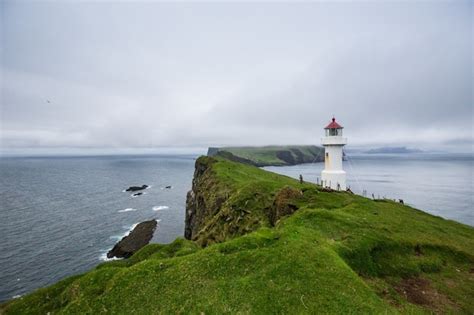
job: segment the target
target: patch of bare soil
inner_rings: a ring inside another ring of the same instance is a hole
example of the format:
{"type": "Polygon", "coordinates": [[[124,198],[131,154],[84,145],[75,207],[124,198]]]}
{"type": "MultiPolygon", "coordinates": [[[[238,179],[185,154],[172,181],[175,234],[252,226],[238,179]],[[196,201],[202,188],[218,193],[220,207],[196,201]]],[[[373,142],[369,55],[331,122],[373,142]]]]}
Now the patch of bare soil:
{"type": "Polygon", "coordinates": [[[399,284],[395,286],[395,290],[400,294],[406,298],[408,302],[428,308],[436,313],[445,313],[447,309],[455,309],[458,307],[447,296],[437,291],[431,284],[429,280],[421,278],[409,278],[407,279],[403,279],[399,284]]]}

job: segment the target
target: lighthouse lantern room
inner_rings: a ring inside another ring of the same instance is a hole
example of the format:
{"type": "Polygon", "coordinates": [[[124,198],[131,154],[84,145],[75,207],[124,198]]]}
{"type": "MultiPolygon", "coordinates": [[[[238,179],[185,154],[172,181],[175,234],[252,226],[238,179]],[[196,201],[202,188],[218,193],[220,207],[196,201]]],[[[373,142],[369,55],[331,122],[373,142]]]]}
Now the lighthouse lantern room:
{"type": "Polygon", "coordinates": [[[343,157],[343,146],[347,144],[347,139],[342,137],[343,133],[343,127],[337,123],[335,118],[332,118],[332,122],[325,127],[325,137],[322,138],[322,144],[325,148],[325,166],[321,176],[322,186],[337,190],[346,190],[346,173],[343,169],[342,165],[343,157]]]}

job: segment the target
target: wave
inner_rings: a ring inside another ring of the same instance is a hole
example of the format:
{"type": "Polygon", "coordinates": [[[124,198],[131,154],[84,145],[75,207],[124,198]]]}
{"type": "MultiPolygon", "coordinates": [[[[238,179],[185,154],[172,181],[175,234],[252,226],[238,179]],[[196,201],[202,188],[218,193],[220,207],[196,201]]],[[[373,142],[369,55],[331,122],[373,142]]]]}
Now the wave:
{"type": "Polygon", "coordinates": [[[118,210],[119,214],[120,213],[126,212],[137,211],[137,209],[131,208],[125,208],[127,209],[118,210]]]}
{"type": "Polygon", "coordinates": [[[123,235],[112,235],[114,236],[110,236],[109,239],[117,241],[121,240],[122,236],[123,235]]]}
{"type": "Polygon", "coordinates": [[[105,252],[101,253],[100,258],[99,256],[99,260],[104,261],[104,262],[117,260],[121,260],[124,258],[119,258],[115,257],[109,258],[107,256],[108,250],[105,252]]]}
{"type": "Polygon", "coordinates": [[[134,228],[140,223],[138,222],[136,223],[135,223],[129,226],[127,226],[123,227],[127,229],[127,232],[124,233],[122,237],[122,238],[129,235],[134,228]]]}
{"type": "Polygon", "coordinates": [[[151,209],[154,211],[159,211],[169,209],[169,207],[167,206],[155,206],[151,209]]]}
{"type": "Polygon", "coordinates": [[[124,229],[127,231],[120,235],[114,235],[109,237],[109,239],[115,240],[119,241],[130,234],[131,232],[139,223],[135,223],[135,224],[127,226],[123,226],[123,230],[124,229]]]}
{"type": "Polygon", "coordinates": [[[143,195],[144,195],[148,194],[145,192],[143,192],[139,195],[133,195],[132,193],[131,197],[134,198],[139,197],[143,195]]]}

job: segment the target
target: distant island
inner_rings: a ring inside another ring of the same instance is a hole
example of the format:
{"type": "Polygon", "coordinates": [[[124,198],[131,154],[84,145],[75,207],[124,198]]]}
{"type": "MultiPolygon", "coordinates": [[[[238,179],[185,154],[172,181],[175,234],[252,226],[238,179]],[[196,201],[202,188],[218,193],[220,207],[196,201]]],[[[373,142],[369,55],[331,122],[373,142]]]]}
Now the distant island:
{"type": "Polygon", "coordinates": [[[381,148],[376,148],[365,151],[364,153],[373,154],[404,154],[419,153],[423,152],[422,150],[418,149],[412,149],[405,147],[379,147],[381,148]]]}
{"type": "Polygon", "coordinates": [[[55,284],[0,305],[0,314],[177,314],[235,314],[350,314],[432,314],[471,314],[474,308],[473,289],[474,259],[474,228],[435,216],[388,199],[370,199],[347,192],[337,191],[269,172],[253,166],[232,161],[217,155],[213,157],[200,157],[196,161],[192,190],[188,192],[186,206],[185,238],[180,238],[169,244],[148,244],[127,259],[103,263],[91,271],[67,278],[55,284]]]}
{"type": "Polygon", "coordinates": [[[207,155],[212,157],[217,156],[223,157],[229,160],[251,165],[260,167],[267,166],[281,166],[294,165],[306,163],[320,162],[324,161],[324,148],[312,145],[290,145],[286,146],[258,146],[254,147],[250,146],[240,147],[209,147],[207,155]]]}

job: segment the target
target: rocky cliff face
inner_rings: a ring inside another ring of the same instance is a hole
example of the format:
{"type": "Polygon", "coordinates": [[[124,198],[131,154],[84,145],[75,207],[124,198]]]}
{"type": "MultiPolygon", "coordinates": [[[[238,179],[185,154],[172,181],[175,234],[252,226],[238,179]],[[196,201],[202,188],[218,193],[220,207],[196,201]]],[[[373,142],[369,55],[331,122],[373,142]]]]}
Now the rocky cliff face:
{"type": "Polygon", "coordinates": [[[210,193],[208,189],[212,191],[212,173],[211,166],[215,159],[207,158],[199,158],[195,164],[195,170],[192,183],[192,189],[187,193],[186,204],[185,229],[185,239],[196,239],[197,236],[201,227],[205,225],[206,218],[211,216],[218,211],[219,205],[223,200],[221,197],[218,202],[209,200],[210,193]]]}
{"type": "Polygon", "coordinates": [[[226,193],[226,185],[218,180],[213,171],[212,166],[216,161],[214,158],[202,157],[196,161],[194,175],[192,185],[192,190],[187,193],[185,225],[185,238],[191,240],[197,241],[201,245],[205,246],[212,243],[221,241],[225,239],[224,233],[218,228],[223,204],[225,203],[228,197],[226,193]]]}
{"type": "MultiPolygon", "coordinates": [[[[263,226],[274,226],[282,216],[288,215],[299,209],[295,202],[301,196],[303,191],[285,186],[270,188],[274,191],[269,193],[266,187],[259,185],[251,184],[242,189],[236,189],[236,185],[242,185],[235,177],[221,177],[225,173],[226,165],[236,165],[224,162],[222,158],[201,157],[196,162],[192,188],[187,195],[185,225],[185,239],[196,241],[199,245],[204,246],[225,241],[234,237],[251,232],[263,226]],[[214,167],[220,167],[219,173],[215,171],[214,167]]],[[[255,169],[248,166],[249,174],[244,178],[251,182],[259,179],[252,179],[251,174],[255,169]]]]}

